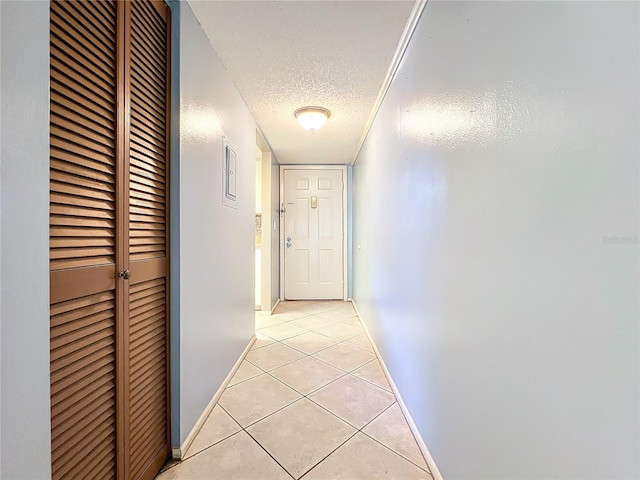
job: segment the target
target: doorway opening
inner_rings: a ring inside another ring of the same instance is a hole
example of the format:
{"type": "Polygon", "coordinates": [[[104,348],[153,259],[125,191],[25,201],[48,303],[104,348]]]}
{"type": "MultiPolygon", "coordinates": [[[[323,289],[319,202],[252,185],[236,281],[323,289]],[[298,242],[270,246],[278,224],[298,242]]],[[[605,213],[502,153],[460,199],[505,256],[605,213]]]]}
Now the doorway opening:
{"type": "Polygon", "coordinates": [[[280,255],[279,241],[280,233],[280,188],[279,165],[268,144],[258,129],[256,135],[256,149],[255,153],[256,161],[255,213],[256,217],[255,232],[255,309],[268,314],[273,312],[279,301],[280,281],[280,273],[279,269],[280,255]]]}

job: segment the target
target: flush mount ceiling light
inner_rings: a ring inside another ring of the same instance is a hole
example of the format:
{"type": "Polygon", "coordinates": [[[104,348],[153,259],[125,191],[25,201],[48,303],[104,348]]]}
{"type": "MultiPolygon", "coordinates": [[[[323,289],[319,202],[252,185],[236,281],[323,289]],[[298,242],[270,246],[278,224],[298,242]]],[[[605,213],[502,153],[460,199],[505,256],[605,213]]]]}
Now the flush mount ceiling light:
{"type": "Polygon", "coordinates": [[[321,128],[327,121],[331,114],[330,110],[320,107],[309,106],[300,108],[293,113],[302,127],[312,132],[321,128]]]}

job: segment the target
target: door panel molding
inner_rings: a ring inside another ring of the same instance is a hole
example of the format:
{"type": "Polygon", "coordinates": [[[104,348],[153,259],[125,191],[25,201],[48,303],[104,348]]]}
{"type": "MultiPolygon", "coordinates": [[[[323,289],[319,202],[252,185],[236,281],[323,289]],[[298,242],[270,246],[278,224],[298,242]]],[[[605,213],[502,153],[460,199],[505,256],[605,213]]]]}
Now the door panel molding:
{"type": "Polygon", "coordinates": [[[50,303],[53,304],[66,301],[72,299],[95,294],[101,292],[115,289],[116,285],[116,269],[114,265],[103,265],[101,266],[59,270],[50,271],[50,303]]]}

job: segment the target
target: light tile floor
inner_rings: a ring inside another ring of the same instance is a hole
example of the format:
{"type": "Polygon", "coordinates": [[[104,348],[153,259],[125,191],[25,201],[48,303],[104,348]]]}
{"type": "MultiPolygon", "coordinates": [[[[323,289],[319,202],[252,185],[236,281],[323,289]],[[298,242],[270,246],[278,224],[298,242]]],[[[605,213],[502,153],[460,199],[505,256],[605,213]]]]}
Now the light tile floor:
{"type": "Polygon", "coordinates": [[[352,305],[341,301],[296,301],[281,303],[273,315],[256,312],[256,342],[230,382],[181,462],[173,464],[158,476],[158,480],[214,479],[219,480],[268,480],[287,479],[320,480],[433,479],[352,305]]]}

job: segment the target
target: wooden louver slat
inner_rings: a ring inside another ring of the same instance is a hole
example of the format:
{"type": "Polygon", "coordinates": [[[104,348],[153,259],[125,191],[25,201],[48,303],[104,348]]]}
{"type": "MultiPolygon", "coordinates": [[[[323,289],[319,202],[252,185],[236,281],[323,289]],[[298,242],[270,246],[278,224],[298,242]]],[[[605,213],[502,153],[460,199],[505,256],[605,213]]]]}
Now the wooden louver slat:
{"type": "Polygon", "coordinates": [[[130,324],[130,377],[131,435],[130,439],[131,449],[131,468],[132,478],[137,478],[152,456],[162,449],[166,441],[166,424],[158,419],[164,419],[167,405],[166,401],[167,395],[165,375],[166,363],[166,311],[165,304],[166,286],[163,278],[160,284],[156,281],[150,281],[140,285],[147,288],[131,295],[132,305],[130,324]],[[149,409],[144,416],[140,414],[140,408],[146,405],[149,409]],[[153,390],[146,387],[149,383],[157,385],[153,390]]]}
{"type": "MultiPolygon", "coordinates": [[[[166,59],[161,25],[152,7],[142,2],[133,2],[132,7],[132,43],[131,56],[132,60],[131,105],[132,114],[131,141],[132,154],[130,161],[132,172],[139,172],[148,178],[159,175],[166,178],[166,119],[157,115],[166,110],[166,59]],[[145,129],[136,118],[143,119],[145,129]]],[[[148,181],[139,181],[140,175],[130,177],[130,183],[132,214],[134,206],[147,211],[152,215],[165,214],[165,185],[151,186],[148,181]]],[[[166,238],[162,236],[132,238],[130,244],[130,260],[148,258],[152,255],[165,256],[166,238]]],[[[133,216],[130,221],[130,230],[141,230],[140,222],[133,216]]]]}
{"type": "MultiPolygon", "coordinates": [[[[115,390],[104,385],[115,386],[115,309],[112,301],[114,293],[110,292],[105,303],[105,295],[95,295],[66,302],[52,306],[51,352],[52,430],[52,478],[81,478],[86,468],[95,464],[95,460],[88,461],[86,453],[89,444],[96,449],[102,449],[115,466],[115,404],[115,390]],[[91,318],[103,304],[107,310],[102,310],[101,321],[97,326],[91,318]]],[[[97,478],[113,478],[116,470],[112,470],[97,478]]]]}

